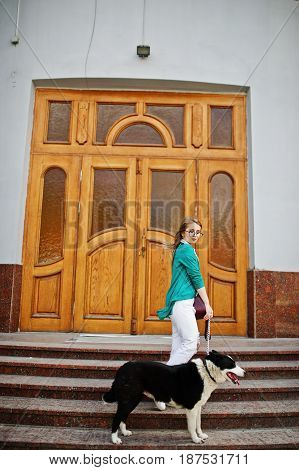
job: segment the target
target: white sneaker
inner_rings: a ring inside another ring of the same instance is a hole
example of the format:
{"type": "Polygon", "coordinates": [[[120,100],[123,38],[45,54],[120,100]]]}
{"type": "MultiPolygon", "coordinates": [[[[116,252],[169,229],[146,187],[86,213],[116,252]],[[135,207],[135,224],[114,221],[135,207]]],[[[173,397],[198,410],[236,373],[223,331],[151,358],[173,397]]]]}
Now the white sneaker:
{"type": "Polygon", "coordinates": [[[163,402],[159,401],[155,401],[155,404],[157,408],[161,411],[164,411],[166,408],[166,404],[163,402]]]}

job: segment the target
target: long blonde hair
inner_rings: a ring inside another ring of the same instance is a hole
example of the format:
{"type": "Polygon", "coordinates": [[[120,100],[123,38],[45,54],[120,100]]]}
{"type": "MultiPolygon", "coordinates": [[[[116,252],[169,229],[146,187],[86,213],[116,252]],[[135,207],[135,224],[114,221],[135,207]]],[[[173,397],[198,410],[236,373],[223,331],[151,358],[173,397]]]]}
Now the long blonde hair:
{"type": "Polygon", "coordinates": [[[195,223],[201,227],[202,229],[202,223],[196,219],[191,217],[186,217],[182,221],[178,231],[176,232],[174,242],[172,245],[173,255],[173,259],[176,251],[176,250],[180,243],[183,237],[183,234],[187,228],[189,224],[194,223],[195,223]]]}

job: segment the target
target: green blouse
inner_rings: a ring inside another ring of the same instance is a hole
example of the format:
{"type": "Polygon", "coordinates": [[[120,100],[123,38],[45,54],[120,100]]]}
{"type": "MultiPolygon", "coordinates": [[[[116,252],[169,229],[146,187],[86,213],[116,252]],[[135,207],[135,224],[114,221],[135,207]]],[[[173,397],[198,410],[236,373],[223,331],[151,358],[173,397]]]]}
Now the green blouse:
{"type": "Polygon", "coordinates": [[[157,311],[158,318],[162,320],[171,315],[173,306],[176,301],[194,298],[198,289],[204,287],[204,282],[200,270],[199,262],[194,248],[188,242],[181,242],[177,248],[174,257],[172,268],[172,277],[171,284],[166,296],[166,306],[163,308],[157,311]]]}

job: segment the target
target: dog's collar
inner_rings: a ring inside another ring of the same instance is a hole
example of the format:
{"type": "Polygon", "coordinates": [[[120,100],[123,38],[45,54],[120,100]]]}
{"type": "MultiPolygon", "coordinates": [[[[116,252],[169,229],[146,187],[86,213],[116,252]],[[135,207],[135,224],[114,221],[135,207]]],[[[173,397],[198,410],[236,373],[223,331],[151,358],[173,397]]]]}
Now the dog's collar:
{"type": "Polygon", "coordinates": [[[206,363],[206,359],[203,359],[203,363],[206,370],[208,374],[212,381],[215,381],[213,382],[217,383],[216,381],[211,375],[206,363]]]}

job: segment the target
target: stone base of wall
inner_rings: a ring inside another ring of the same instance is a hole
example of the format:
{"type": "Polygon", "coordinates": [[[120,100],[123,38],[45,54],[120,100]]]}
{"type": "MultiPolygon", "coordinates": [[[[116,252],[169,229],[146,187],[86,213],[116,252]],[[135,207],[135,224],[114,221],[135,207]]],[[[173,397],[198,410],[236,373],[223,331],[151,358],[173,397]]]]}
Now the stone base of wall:
{"type": "MultiPolygon", "coordinates": [[[[264,271],[253,270],[248,272],[247,280],[248,312],[248,336],[255,338],[299,337],[299,273],[264,271]]],[[[0,264],[0,332],[14,332],[18,330],[20,313],[20,306],[22,275],[22,266],[18,265],[14,265],[0,264]]]]}
{"type": "Polygon", "coordinates": [[[248,272],[247,283],[248,305],[248,336],[257,338],[299,337],[299,273],[289,272],[262,271],[254,270],[248,272]]]}
{"type": "Polygon", "coordinates": [[[21,283],[22,283],[22,266],[16,265],[0,264],[0,332],[14,332],[18,330],[20,311],[21,283]]]}

